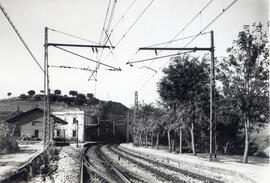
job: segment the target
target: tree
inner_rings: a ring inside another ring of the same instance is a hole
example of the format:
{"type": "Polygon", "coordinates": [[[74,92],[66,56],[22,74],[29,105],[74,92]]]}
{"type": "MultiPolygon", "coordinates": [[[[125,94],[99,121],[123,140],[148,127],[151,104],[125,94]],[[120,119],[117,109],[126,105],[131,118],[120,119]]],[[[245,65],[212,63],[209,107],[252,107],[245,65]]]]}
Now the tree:
{"type": "Polygon", "coordinates": [[[86,102],[86,98],[85,94],[79,93],[78,92],[75,103],[78,105],[82,105],[86,102]]]}
{"type": "Polygon", "coordinates": [[[8,97],[12,95],[11,91],[10,93],[9,91],[7,94],[8,97]]]}
{"type": "Polygon", "coordinates": [[[24,94],[22,94],[18,97],[22,100],[26,100],[27,98],[28,97],[24,94]]]}
{"type": "Polygon", "coordinates": [[[254,23],[252,26],[245,25],[243,31],[239,32],[237,40],[233,41],[232,47],[227,49],[228,54],[228,58],[224,60],[221,66],[221,79],[223,83],[223,92],[225,97],[230,100],[234,100],[238,103],[234,108],[240,119],[238,124],[244,128],[245,136],[245,146],[243,156],[243,162],[247,163],[248,161],[249,137],[252,131],[257,128],[258,129],[262,127],[269,117],[269,98],[268,83],[269,75],[268,71],[269,63],[269,50],[267,32],[263,30],[263,26],[261,23],[257,24],[254,23]]]}
{"type": "Polygon", "coordinates": [[[73,97],[77,95],[77,91],[73,90],[70,90],[69,93],[69,95],[73,96],[73,97]]]}
{"type": "Polygon", "coordinates": [[[61,90],[57,89],[55,91],[54,89],[54,94],[57,95],[61,95],[61,90]]]}
{"type": "Polygon", "coordinates": [[[164,114],[165,114],[163,109],[159,107],[154,107],[153,110],[151,118],[151,146],[153,149],[154,145],[154,139],[153,139],[156,133],[156,146],[158,150],[159,148],[159,139],[160,133],[161,133],[163,129],[163,125],[164,123],[163,118],[162,118],[164,114]]]}
{"type": "Polygon", "coordinates": [[[29,90],[28,93],[29,96],[30,94],[31,98],[34,94],[35,96],[35,91],[33,90],[29,90]]]}
{"type": "Polygon", "coordinates": [[[91,93],[87,93],[87,98],[89,99],[93,99],[93,94],[91,93]]]}
{"type": "Polygon", "coordinates": [[[86,97],[85,94],[79,93],[77,94],[77,98],[84,99],[85,101],[86,97]]]}
{"type": "MultiPolygon", "coordinates": [[[[200,62],[198,58],[186,56],[182,56],[174,58],[168,68],[163,69],[164,76],[158,84],[158,91],[163,101],[167,103],[170,108],[173,109],[173,119],[175,122],[177,118],[176,111],[177,106],[184,106],[184,121],[178,122],[178,127],[184,122],[188,128],[190,132],[191,138],[191,147],[194,155],[196,153],[195,146],[194,129],[196,125],[201,123],[207,121],[207,117],[209,102],[209,86],[207,85],[209,82],[209,66],[207,63],[207,59],[205,56],[200,62]]],[[[170,131],[172,127],[168,126],[168,130],[170,131]]]]}

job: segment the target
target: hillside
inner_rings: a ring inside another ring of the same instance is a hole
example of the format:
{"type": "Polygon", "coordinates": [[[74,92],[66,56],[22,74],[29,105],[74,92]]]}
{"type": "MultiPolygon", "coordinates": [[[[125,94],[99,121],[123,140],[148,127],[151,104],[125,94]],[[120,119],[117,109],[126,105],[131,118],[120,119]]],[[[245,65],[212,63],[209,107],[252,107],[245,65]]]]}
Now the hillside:
{"type": "MultiPolygon", "coordinates": [[[[83,100],[82,105],[79,105],[74,102],[75,98],[70,97],[71,103],[70,101],[67,103],[63,101],[59,102],[59,101],[50,102],[51,111],[56,111],[63,110],[69,107],[77,107],[92,113],[92,115],[116,114],[126,114],[128,108],[122,104],[117,102],[111,101],[106,101],[98,100],[98,102],[92,103],[88,102],[90,101],[86,99],[83,100]]],[[[19,98],[12,98],[8,99],[0,100],[0,121],[10,116],[16,112],[18,111],[23,112],[24,112],[37,107],[43,109],[44,105],[43,101],[41,100],[29,99],[30,98],[26,99],[23,100],[19,98]]]]}

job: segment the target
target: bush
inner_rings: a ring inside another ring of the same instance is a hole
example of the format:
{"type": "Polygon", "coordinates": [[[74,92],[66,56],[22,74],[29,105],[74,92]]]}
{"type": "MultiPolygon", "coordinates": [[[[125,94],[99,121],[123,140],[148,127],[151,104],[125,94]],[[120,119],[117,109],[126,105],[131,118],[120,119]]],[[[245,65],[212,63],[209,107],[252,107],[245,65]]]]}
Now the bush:
{"type": "Polygon", "coordinates": [[[18,97],[22,100],[26,100],[27,98],[28,97],[24,94],[22,94],[18,97]]]}
{"type": "Polygon", "coordinates": [[[4,154],[11,153],[19,151],[19,147],[18,144],[13,137],[9,136],[1,136],[0,139],[0,154],[4,154]]]}

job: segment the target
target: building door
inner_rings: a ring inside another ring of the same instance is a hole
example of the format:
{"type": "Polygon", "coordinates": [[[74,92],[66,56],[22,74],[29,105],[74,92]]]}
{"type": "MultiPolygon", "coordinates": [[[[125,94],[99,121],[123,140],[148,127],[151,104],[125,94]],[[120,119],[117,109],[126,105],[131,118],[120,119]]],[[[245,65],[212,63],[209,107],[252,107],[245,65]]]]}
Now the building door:
{"type": "Polygon", "coordinates": [[[39,131],[40,130],[35,130],[35,137],[38,137],[39,131]]]}

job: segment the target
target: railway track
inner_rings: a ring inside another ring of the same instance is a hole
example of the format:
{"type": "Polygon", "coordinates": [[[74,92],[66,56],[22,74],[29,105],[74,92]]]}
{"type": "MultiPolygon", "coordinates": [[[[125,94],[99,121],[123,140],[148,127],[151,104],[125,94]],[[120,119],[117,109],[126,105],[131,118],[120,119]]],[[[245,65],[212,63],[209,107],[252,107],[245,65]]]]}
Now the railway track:
{"type": "Polygon", "coordinates": [[[96,183],[105,182],[115,182],[119,183],[124,182],[124,183],[137,182],[143,183],[148,182],[171,182],[176,183],[193,182],[204,183],[202,182],[213,183],[222,183],[223,181],[218,180],[195,173],[188,170],[182,169],[179,167],[171,166],[167,164],[139,154],[137,153],[126,150],[127,149],[118,148],[116,144],[108,144],[106,145],[94,145],[87,149],[84,159],[84,166],[90,176],[90,179],[83,182],[98,182],[96,183]]]}
{"type": "Polygon", "coordinates": [[[128,172],[115,164],[117,163],[114,162],[108,157],[100,150],[101,145],[94,145],[90,147],[86,150],[86,151],[84,159],[84,166],[86,169],[89,175],[89,180],[85,180],[82,182],[94,182],[101,183],[106,182],[119,183],[124,182],[122,183],[141,182],[145,182],[129,172],[128,172]]]}
{"type": "Polygon", "coordinates": [[[110,152],[111,151],[123,157],[149,171],[151,171],[157,175],[160,179],[165,181],[168,182],[188,182],[192,181],[197,182],[221,183],[224,182],[219,180],[218,180],[204,176],[191,172],[187,170],[183,170],[183,169],[168,165],[168,164],[154,160],[149,157],[146,157],[137,153],[131,152],[127,150],[117,148],[116,145],[111,145],[110,147],[109,145],[110,152]]]}

